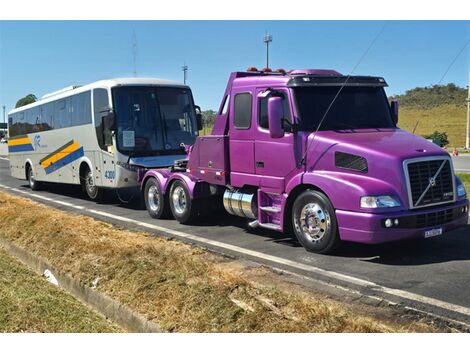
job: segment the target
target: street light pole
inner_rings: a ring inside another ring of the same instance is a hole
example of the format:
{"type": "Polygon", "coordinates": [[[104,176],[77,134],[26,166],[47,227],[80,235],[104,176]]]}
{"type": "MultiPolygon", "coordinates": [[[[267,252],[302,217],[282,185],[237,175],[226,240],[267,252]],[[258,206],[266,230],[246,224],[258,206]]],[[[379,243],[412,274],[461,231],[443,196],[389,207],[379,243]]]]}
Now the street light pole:
{"type": "Polygon", "coordinates": [[[184,84],[186,84],[187,78],[188,65],[184,64],[182,67],[184,82],[184,84]]]}
{"type": "Polygon", "coordinates": [[[272,35],[268,35],[266,32],[266,34],[263,38],[263,41],[266,45],[266,68],[269,68],[269,45],[272,41],[272,35]]]}
{"type": "Polygon", "coordinates": [[[468,88],[467,107],[467,121],[466,140],[466,148],[467,150],[470,149],[470,68],[469,71],[468,88]]]}
{"type": "Polygon", "coordinates": [[[7,106],[3,105],[3,123],[5,123],[5,111],[6,107],[7,106]]]}

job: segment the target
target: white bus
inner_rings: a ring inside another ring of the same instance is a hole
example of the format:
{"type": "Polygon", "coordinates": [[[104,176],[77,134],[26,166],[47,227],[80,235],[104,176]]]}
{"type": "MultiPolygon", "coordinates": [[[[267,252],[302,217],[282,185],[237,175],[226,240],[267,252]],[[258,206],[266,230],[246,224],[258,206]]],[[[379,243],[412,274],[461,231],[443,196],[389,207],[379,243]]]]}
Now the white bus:
{"type": "Polygon", "coordinates": [[[120,78],[100,81],[83,86],[74,86],[46,95],[36,102],[13,110],[8,115],[10,137],[8,144],[11,173],[13,177],[28,180],[31,189],[36,190],[44,182],[51,182],[81,185],[89,198],[96,200],[102,196],[104,188],[127,188],[139,186],[136,170],[140,167],[146,168],[170,166],[185,153],[180,144],[193,144],[200,128],[200,114],[197,114],[190,88],[176,82],[147,78],[120,78]]]}

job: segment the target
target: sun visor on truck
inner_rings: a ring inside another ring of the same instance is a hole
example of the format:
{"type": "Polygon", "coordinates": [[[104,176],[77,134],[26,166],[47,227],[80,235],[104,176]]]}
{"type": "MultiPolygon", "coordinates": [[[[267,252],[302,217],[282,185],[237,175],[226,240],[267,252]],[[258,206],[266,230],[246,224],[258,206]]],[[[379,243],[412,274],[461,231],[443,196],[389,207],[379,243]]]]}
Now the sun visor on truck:
{"type": "Polygon", "coordinates": [[[383,77],[361,76],[340,76],[312,75],[306,75],[300,76],[300,75],[290,79],[286,85],[293,87],[310,86],[359,86],[380,87],[384,87],[388,86],[383,77]]]}

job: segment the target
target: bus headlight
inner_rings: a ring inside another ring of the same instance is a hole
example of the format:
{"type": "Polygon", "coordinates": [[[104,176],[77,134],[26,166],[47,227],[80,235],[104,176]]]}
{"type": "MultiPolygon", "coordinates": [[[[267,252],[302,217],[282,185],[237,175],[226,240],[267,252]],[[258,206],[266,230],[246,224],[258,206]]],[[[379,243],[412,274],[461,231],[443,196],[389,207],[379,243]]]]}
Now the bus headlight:
{"type": "Polygon", "coordinates": [[[457,187],[457,196],[460,197],[465,197],[466,193],[466,190],[464,185],[463,184],[459,184],[457,187]]]}
{"type": "Polygon", "coordinates": [[[361,208],[383,208],[396,207],[401,205],[400,201],[395,197],[387,195],[383,195],[381,196],[367,196],[361,197],[360,204],[361,208]]]}
{"type": "Polygon", "coordinates": [[[127,170],[134,172],[137,172],[139,168],[137,165],[135,165],[119,161],[117,161],[117,165],[122,167],[127,170]]]}

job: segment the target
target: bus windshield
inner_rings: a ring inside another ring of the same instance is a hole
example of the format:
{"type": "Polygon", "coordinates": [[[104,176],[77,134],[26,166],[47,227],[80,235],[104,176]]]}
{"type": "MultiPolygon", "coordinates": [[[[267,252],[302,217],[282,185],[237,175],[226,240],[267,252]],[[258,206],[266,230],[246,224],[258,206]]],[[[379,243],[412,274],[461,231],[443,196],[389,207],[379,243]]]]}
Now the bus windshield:
{"type": "Polygon", "coordinates": [[[153,155],[172,154],[181,152],[180,143],[193,144],[197,135],[197,130],[195,120],[195,111],[191,94],[189,89],[173,87],[137,86],[114,87],[112,91],[114,108],[116,116],[116,133],[117,147],[120,152],[127,155],[153,155]]]}
{"type": "MultiPolygon", "coordinates": [[[[382,87],[362,87],[346,86],[341,91],[328,112],[319,130],[341,130],[358,129],[381,128],[394,128],[391,113],[385,93],[382,87]]],[[[299,87],[294,89],[296,104],[300,119],[299,130],[306,131],[315,131],[331,103],[337,94],[340,87],[336,86],[320,86],[316,87],[299,87]]]]}

